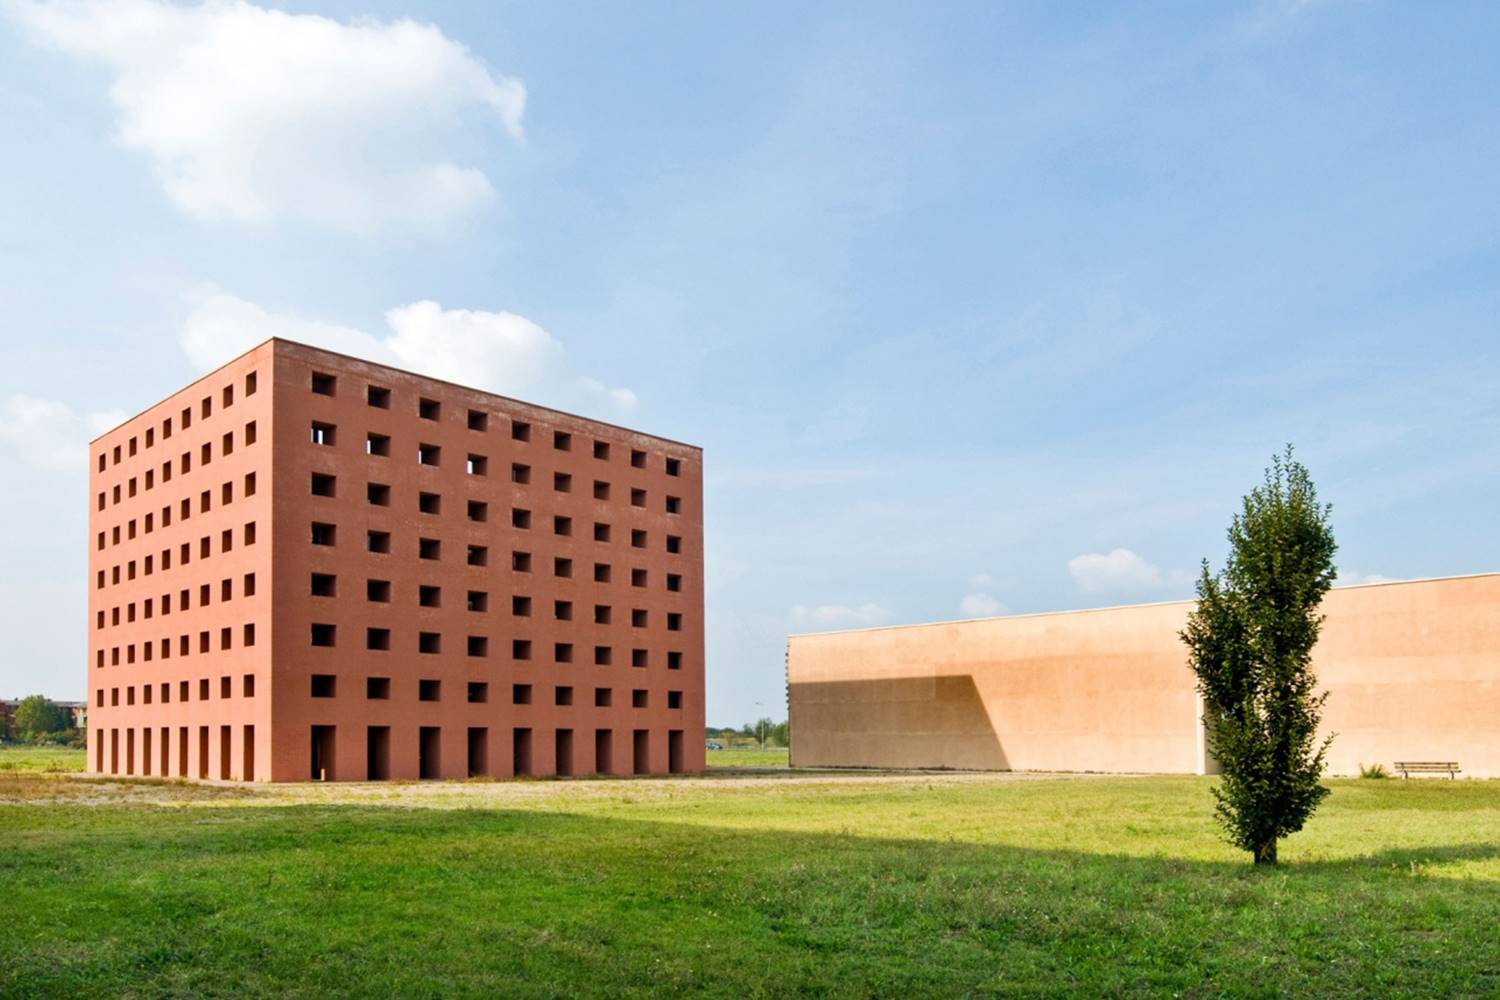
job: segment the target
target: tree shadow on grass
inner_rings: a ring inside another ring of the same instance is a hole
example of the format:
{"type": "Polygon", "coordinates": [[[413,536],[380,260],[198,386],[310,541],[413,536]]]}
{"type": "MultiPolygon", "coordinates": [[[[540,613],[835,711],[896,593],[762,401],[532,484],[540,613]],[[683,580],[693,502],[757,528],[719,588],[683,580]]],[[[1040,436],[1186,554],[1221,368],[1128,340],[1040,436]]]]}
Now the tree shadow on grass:
{"type": "Polygon", "coordinates": [[[1485,880],[1426,877],[1426,867],[1500,858],[1500,843],[1407,848],[1259,871],[1247,864],[838,834],[755,830],[523,810],[318,806],[152,810],[144,823],[115,810],[14,839],[0,858],[0,884],[8,885],[10,934],[0,935],[0,994],[59,995],[87,992],[444,995],[1047,995],[1486,995],[1500,990],[1500,959],[1493,929],[1500,917],[1500,884],[1485,880]]]}

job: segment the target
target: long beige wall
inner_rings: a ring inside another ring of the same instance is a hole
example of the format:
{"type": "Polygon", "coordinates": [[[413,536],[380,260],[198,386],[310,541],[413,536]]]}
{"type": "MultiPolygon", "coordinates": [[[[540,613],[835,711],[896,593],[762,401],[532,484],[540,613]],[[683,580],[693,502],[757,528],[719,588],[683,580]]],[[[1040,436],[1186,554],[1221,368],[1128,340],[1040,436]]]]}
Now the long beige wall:
{"type": "MultiPolygon", "coordinates": [[[[982,769],[1195,773],[1205,768],[1194,685],[1178,635],[1192,604],[1176,603],[798,636],[789,639],[787,666],[794,766],[940,767],[982,769]]],[[[1500,777],[1500,574],[1338,589],[1325,599],[1326,627],[1315,653],[1315,670],[1329,692],[1324,726],[1336,735],[1329,757],[1330,774],[1356,774],[1360,763],[1405,759],[1457,760],[1471,777],[1500,777]]]]}

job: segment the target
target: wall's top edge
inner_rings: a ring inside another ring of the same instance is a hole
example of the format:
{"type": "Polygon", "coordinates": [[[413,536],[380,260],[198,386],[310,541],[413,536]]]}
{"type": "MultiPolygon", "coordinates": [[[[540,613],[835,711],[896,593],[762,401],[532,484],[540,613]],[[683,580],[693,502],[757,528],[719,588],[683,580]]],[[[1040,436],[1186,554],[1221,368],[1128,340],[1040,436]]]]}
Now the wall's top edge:
{"type": "Polygon", "coordinates": [[[414,378],[501,400],[505,402],[583,421],[685,448],[701,453],[703,449],[699,446],[617,424],[522,400],[363,358],[281,337],[270,337],[149,405],[90,440],[90,445],[114,433],[171,397],[188,390],[198,383],[209,379],[248,356],[271,346],[283,345],[414,378]]]}
{"type": "Polygon", "coordinates": [[[90,446],[99,441],[115,433],[171,398],[184,393],[200,383],[210,379],[249,356],[266,348],[279,338],[273,337],[261,342],[170,392],[97,435],[88,442],[90,446]]]}
{"type": "MultiPolygon", "coordinates": [[[[1003,621],[1111,612],[1181,605],[1186,606],[1197,603],[1195,598],[1177,600],[1008,615],[877,626],[853,629],[834,629],[818,632],[790,633],[788,639],[806,638],[970,624],[982,622],[1003,621]]],[[[1500,571],[1372,582],[1331,588],[1337,591],[1409,585],[1500,576],[1500,571]]]]}

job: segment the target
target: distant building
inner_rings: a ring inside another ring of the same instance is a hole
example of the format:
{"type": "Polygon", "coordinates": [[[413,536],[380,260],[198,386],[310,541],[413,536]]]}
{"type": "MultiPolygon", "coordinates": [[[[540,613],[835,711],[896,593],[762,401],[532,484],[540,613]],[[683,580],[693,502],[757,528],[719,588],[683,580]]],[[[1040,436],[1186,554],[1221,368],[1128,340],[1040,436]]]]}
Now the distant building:
{"type": "MultiPolygon", "coordinates": [[[[787,652],[792,766],[834,766],[1112,772],[1212,773],[1217,767],[1205,750],[1197,685],[1178,634],[1194,604],[1181,602],[793,636],[787,652]]],[[[1327,758],[1329,774],[1354,775],[1362,764],[1456,760],[1468,777],[1500,777],[1500,574],[1336,588],[1324,598],[1325,626],[1312,658],[1320,690],[1328,691],[1322,731],[1336,734],[1327,758]]]]}
{"type": "Polygon", "coordinates": [[[92,442],[89,454],[89,770],[102,773],[270,781],[688,772],[704,768],[702,456],[698,448],[282,340],[271,339],[92,442]]]}

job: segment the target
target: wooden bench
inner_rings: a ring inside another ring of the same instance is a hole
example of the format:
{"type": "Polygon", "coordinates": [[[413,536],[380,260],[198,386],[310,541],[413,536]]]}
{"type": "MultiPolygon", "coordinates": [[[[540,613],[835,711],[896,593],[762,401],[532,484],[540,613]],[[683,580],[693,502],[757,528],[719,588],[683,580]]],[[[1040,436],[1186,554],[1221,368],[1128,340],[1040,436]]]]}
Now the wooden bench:
{"type": "Polygon", "coordinates": [[[1447,773],[1452,780],[1461,770],[1457,762],[1394,762],[1394,769],[1402,773],[1403,780],[1407,778],[1410,773],[1447,773]]]}

